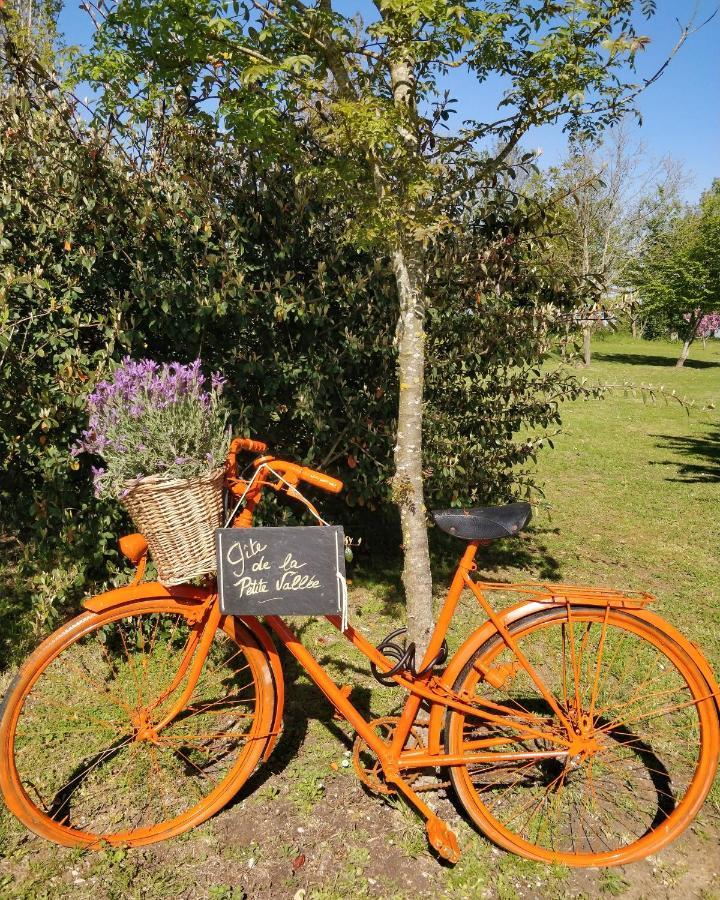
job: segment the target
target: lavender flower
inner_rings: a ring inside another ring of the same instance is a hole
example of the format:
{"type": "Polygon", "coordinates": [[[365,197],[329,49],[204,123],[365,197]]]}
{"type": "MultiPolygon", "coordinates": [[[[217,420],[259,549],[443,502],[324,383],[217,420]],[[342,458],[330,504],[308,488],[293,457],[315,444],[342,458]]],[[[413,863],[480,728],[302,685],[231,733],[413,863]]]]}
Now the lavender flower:
{"type": "Polygon", "coordinates": [[[106,469],[91,466],[91,472],[93,477],[94,489],[94,495],[99,498],[102,494],[103,478],[106,474],[106,469]]]}
{"type": "Polygon", "coordinates": [[[87,452],[103,458],[107,468],[93,470],[96,493],[125,496],[134,481],[146,475],[162,473],[163,477],[171,478],[196,476],[212,470],[226,456],[229,439],[226,407],[220,397],[227,380],[219,373],[212,373],[208,384],[199,358],[187,365],[176,362],[161,365],[152,360],[136,360],[126,357],[109,378],[99,381],[87,401],[89,416],[88,426],[71,450],[73,456],[87,452]]]}
{"type": "Polygon", "coordinates": [[[213,391],[217,392],[218,395],[222,393],[224,387],[227,383],[227,379],[219,373],[212,373],[211,378],[211,387],[213,391]]]}

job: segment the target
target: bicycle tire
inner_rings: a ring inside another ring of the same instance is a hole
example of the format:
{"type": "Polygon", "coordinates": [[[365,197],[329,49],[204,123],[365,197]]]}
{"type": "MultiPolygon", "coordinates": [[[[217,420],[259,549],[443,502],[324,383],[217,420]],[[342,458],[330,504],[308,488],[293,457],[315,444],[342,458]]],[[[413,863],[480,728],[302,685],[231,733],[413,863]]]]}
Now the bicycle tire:
{"type": "Polygon", "coordinates": [[[84,612],[47,638],[26,661],[6,696],[0,727],[0,789],[10,810],[33,832],[64,846],[145,845],[177,835],[205,821],[232,798],[254,770],[270,737],[276,691],[266,653],[239,619],[223,617],[196,688],[179,716],[155,737],[140,738],[139,709],[145,707],[146,736],[181,691],[183,682],[154,708],[153,703],[172,680],[173,670],[196,620],[192,604],[173,599],[147,598],[97,612],[84,612]],[[201,731],[211,721],[213,731],[201,731]],[[136,709],[130,702],[137,693],[136,709]]]}
{"type": "MultiPolygon", "coordinates": [[[[695,817],[710,790],[717,767],[720,729],[716,704],[698,667],[670,636],[626,610],[601,607],[559,605],[531,614],[509,625],[509,632],[549,685],[562,710],[570,716],[573,706],[580,705],[574,717],[592,733],[599,748],[561,761],[509,762],[449,767],[450,778],[460,802],[477,827],[497,845],[530,859],[576,867],[622,865],[655,853],[677,838],[695,817]],[[566,663],[571,650],[568,632],[572,626],[576,657],[580,647],[599,646],[605,620],[605,642],[596,657],[588,651],[585,673],[579,667],[579,705],[571,683],[570,701],[557,686],[568,681],[566,663]],[[599,704],[587,720],[589,698],[597,669],[600,673],[599,704]],[[641,682],[630,678],[651,660],[666,660],[641,682]],[[643,703],[657,704],[643,715],[643,703]],[[613,671],[616,659],[620,659],[623,670],[613,671]],[[616,645],[622,636],[631,646],[616,645]]],[[[547,702],[541,699],[523,670],[511,674],[506,685],[495,689],[482,679],[481,670],[509,662],[513,656],[498,633],[473,652],[455,682],[454,690],[466,696],[475,692],[496,703],[510,705],[520,717],[535,716],[547,726],[557,718],[547,702]]],[[[474,718],[449,709],[445,721],[445,743],[448,754],[463,753],[464,735],[512,737],[513,726],[491,728],[474,718]]],[[[524,750],[547,750],[549,746],[523,739],[524,750]]]]}

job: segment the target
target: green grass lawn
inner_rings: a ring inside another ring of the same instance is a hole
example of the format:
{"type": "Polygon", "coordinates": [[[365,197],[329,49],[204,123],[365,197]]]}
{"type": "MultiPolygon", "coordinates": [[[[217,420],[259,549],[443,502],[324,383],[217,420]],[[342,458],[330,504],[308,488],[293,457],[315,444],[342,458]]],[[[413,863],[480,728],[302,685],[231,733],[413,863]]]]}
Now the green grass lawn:
{"type": "Polygon", "coordinates": [[[720,341],[693,347],[693,356],[682,370],[674,367],[679,345],[666,342],[642,342],[614,335],[595,340],[593,363],[586,375],[589,381],[616,386],[603,401],[578,402],[564,408],[563,432],[540,460],[539,470],[548,506],[535,519],[535,533],[557,565],[559,577],[648,590],[658,595],[658,610],[703,646],[715,667],[720,669],[720,412],[714,407],[720,404],[720,341]],[[659,393],[655,402],[643,401],[640,387],[648,384],[694,403],[689,409],[659,393]],[[627,384],[637,385],[637,397],[622,387],[627,384]]]}
{"type": "MultiPolygon", "coordinates": [[[[457,833],[465,853],[456,868],[443,866],[428,852],[422,823],[404,804],[365,794],[347,763],[353,736],[348,726],[333,719],[332,711],[304,674],[290,661],[286,668],[288,694],[284,732],[269,764],[260,768],[240,798],[207,824],[177,839],[147,849],[89,854],[59,849],[28,834],[3,810],[0,816],[0,897],[156,898],[175,897],[239,900],[243,897],[329,900],[349,897],[502,898],[633,896],[718,898],[720,815],[717,793],[682,839],[655,858],[622,869],[576,872],[534,864],[495,849],[466,823],[443,794],[429,796],[457,833]]],[[[582,374],[594,383],[614,385],[603,400],[579,401],[564,408],[564,432],[554,439],[555,449],[543,451],[538,466],[544,493],[527,536],[497,546],[479,563],[490,577],[556,579],[646,590],[658,595],[657,610],[696,642],[720,670],[720,516],[720,420],[714,405],[720,401],[720,342],[694,348],[685,370],[674,369],[678,344],[635,341],[619,334],[595,338],[593,366],[582,374]],[[654,388],[657,402],[643,402],[641,386],[654,388]],[[689,410],[674,400],[663,401],[674,392],[692,404],[689,410]]],[[[396,712],[402,699],[397,691],[383,688],[370,677],[367,666],[325,623],[309,620],[302,627],[303,639],[339,682],[353,682],[353,702],[373,716],[396,712]]],[[[370,640],[378,640],[403,619],[395,571],[383,572],[379,552],[355,569],[350,619],[370,640]]],[[[451,646],[481,617],[468,597],[462,603],[451,646]]],[[[438,594],[445,587],[446,555],[438,561],[438,594]]],[[[461,548],[449,538],[444,550],[461,548]]]]}

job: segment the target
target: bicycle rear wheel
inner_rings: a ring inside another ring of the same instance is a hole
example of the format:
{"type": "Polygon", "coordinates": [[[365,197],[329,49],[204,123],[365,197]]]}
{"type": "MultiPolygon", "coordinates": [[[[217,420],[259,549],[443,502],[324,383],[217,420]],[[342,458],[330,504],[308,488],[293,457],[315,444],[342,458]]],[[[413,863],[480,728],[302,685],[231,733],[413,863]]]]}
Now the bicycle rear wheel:
{"type": "Polygon", "coordinates": [[[46,838],[67,846],[144,845],[176,835],[206,820],[234,795],[256,766],[268,739],[274,708],[274,684],[266,656],[244,625],[233,617],[221,620],[197,684],[185,707],[165,728],[155,729],[181,693],[186,679],[177,677],[198,635],[197,607],[170,599],[145,599],[100,613],[85,612],[47,639],[28,659],[6,698],[0,728],[0,787],[9,808],[27,827],[46,838]]]}
{"type": "Polygon", "coordinates": [[[566,728],[498,634],[472,654],[453,687],[464,696],[477,696],[507,707],[507,723],[489,723],[481,717],[448,711],[446,722],[446,749],[449,754],[466,754],[486,738],[496,739],[495,745],[482,751],[506,754],[499,761],[450,768],[450,776],[460,801],[477,826],[498,845],[528,858],[574,866],[605,866],[626,864],[656,852],[676,838],[694,818],[710,789],[717,768],[720,731],[716,706],[704,679],[688,655],[664,632],[630,613],[615,609],[564,606],[550,608],[520,619],[510,627],[512,635],[557,702],[559,709],[576,733],[568,749],[566,728]],[[508,678],[502,687],[492,688],[481,675],[491,667],[508,678]],[[557,740],[519,735],[518,722],[554,736],[557,740]],[[544,758],[508,758],[508,753],[547,753],[544,758]]]}

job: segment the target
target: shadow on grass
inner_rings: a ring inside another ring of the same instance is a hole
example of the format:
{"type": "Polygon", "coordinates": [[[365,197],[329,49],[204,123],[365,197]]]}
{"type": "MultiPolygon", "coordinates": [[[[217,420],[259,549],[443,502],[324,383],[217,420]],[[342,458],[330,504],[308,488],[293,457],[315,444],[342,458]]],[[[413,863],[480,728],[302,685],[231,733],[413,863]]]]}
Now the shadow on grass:
{"type": "Polygon", "coordinates": [[[663,435],[655,435],[659,442],[656,446],[670,450],[678,456],[689,458],[687,462],[683,462],[673,459],[654,464],[671,465],[677,465],[678,477],[665,479],[671,481],[680,481],[688,483],[704,483],[720,481],[720,431],[715,428],[701,435],[689,436],[663,435]]]}
{"type": "MultiPolygon", "coordinates": [[[[279,646],[286,693],[282,731],[268,761],[260,765],[238,793],[232,799],[226,808],[231,808],[256,791],[273,775],[282,773],[298,754],[305,740],[310,719],[319,721],[341,745],[348,749],[352,749],[353,741],[340,726],[340,721],[334,717],[334,708],[317,686],[311,681],[295,658],[283,646],[279,646]]],[[[371,691],[362,685],[353,685],[350,699],[355,707],[366,718],[370,718],[371,691]]],[[[293,630],[301,638],[311,619],[293,630]]],[[[324,665],[332,660],[337,668],[339,661],[325,656],[318,661],[324,665]]],[[[339,668],[353,668],[348,664],[339,668]]]]}
{"type": "MultiPolygon", "coordinates": [[[[528,580],[532,578],[554,581],[561,577],[561,569],[559,561],[551,554],[544,540],[544,534],[557,534],[557,529],[535,527],[519,537],[496,541],[488,547],[480,547],[476,559],[481,577],[501,577],[507,569],[520,570],[525,573],[528,580]]],[[[433,537],[433,574],[436,584],[448,585],[465,547],[465,541],[442,534],[436,528],[433,537]]]]}
{"type": "MultiPolygon", "coordinates": [[[[609,353],[599,350],[594,353],[595,358],[604,362],[611,362],[630,365],[640,365],[662,367],[674,367],[677,360],[676,357],[637,353],[609,353]]],[[[700,360],[696,360],[691,357],[684,363],[684,368],[704,369],[720,367],[720,362],[700,360]]]]}

